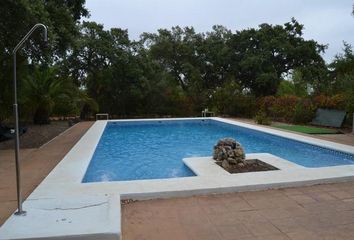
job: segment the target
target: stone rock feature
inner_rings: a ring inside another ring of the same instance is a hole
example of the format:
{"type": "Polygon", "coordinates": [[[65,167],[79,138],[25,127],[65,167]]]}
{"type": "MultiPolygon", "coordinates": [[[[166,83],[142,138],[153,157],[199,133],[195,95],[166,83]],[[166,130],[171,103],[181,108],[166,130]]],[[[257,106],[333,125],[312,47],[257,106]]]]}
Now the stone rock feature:
{"type": "Polygon", "coordinates": [[[245,158],[245,153],[243,148],[239,142],[232,138],[222,138],[224,139],[220,139],[214,147],[213,155],[213,159],[219,162],[225,168],[229,168],[231,164],[232,165],[237,165],[240,167],[242,167],[246,165],[245,158]]]}

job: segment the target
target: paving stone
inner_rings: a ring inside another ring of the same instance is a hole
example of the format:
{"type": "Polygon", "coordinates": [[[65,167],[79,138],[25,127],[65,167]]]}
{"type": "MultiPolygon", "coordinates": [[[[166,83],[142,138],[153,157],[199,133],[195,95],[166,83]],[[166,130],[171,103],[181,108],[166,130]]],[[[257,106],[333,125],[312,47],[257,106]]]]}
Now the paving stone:
{"type": "MultiPolygon", "coordinates": [[[[167,199],[163,202],[159,200],[139,201],[123,206],[123,233],[124,239],[138,239],[140,228],[136,228],[138,222],[148,234],[149,238],[140,239],[160,239],[156,227],[163,228],[164,224],[160,214],[165,214],[171,218],[170,223],[176,222],[175,211],[179,212],[175,228],[181,230],[181,226],[188,239],[207,239],[226,240],[230,239],[249,240],[267,239],[272,240],[294,240],[309,239],[313,240],[322,239],[335,240],[351,239],[354,234],[354,198],[341,199],[334,194],[342,196],[346,194],[336,192],[332,194],[334,188],[343,191],[354,185],[351,181],[350,183],[338,183],[324,186],[320,185],[300,188],[292,188],[275,191],[265,191],[223,194],[207,196],[197,196],[186,198],[167,199]],[[176,209],[169,211],[168,203],[176,203],[176,209]],[[155,209],[159,207],[168,211],[151,211],[150,208],[155,209]],[[146,230],[147,226],[151,226],[151,230],[146,230]],[[142,218],[144,214],[148,215],[142,218]]],[[[184,236],[175,231],[174,237],[184,236]]]]}

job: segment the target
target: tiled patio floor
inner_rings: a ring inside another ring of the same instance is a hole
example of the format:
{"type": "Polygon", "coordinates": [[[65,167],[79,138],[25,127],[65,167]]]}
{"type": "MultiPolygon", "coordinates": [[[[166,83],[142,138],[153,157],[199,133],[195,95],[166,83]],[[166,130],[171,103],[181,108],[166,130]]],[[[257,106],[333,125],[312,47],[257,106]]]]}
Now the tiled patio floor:
{"type": "Polygon", "coordinates": [[[123,240],[166,240],[180,240],[184,239],[197,240],[201,239],[206,240],[246,240],[257,239],[281,240],[285,239],[300,240],[334,239],[343,240],[354,239],[354,182],[286,189],[202,196],[183,198],[153,200],[133,202],[122,206],[122,220],[123,240]]]}

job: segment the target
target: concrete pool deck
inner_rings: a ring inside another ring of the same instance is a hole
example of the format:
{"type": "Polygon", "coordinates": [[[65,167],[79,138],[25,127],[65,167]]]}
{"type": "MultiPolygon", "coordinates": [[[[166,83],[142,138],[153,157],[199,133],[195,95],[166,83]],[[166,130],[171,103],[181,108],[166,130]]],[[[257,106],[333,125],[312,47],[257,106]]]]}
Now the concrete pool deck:
{"type": "MultiPolygon", "coordinates": [[[[60,184],[56,186],[57,191],[59,188],[60,190],[60,191],[53,195],[52,196],[56,195],[61,194],[61,190],[60,184]]],[[[70,189],[64,189],[65,188],[65,184],[63,185],[62,189],[64,190],[63,193],[66,191],[68,192],[69,191],[70,193],[70,189]]],[[[106,188],[106,190],[102,190],[102,192],[106,191],[108,187],[109,188],[112,187],[112,184],[108,184],[105,188],[106,188]]],[[[65,154],[70,148],[65,152],[64,153],[63,148],[61,151],[59,150],[64,156],[65,154]]],[[[70,181],[70,179],[61,179],[64,183],[67,181],[70,181]]],[[[53,151],[54,150],[46,152],[49,154],[53,153],[53,151]]],[[[72,141],[72,139],[68,139],[71,137],[66,137],[68,141],[72,141]]],[[[37,193],[37,197],[38,196],[41,195],[41,191],[39,191],[40,194],[37,193]]],[[[92,184],[90,185],[94,188],[95,184],[92,184]]],[[[90,187],[88,187],[87,190],[90,190],[90,187]]],[[[60,138],[65,136],[61,136],[57,138],[60,138]]],[[[36,195],[36,194],[34,194],[34,198],[36,195]]],[[[76,193],[79,194],[80,194],[80,192],[76,193]]],[[[76,195],[74,193],[74,192],[72,194],[76,195]]],[[[44,149],[45,147],[41,148],[44,149]]],[[[58,147],[58,146],[59,145],[55,146],[58,147]]],[[[60,161],[60,160],[61,159],[57,160],[60,161]]],[[[53,184],[55,183],[53,182],[52,182],[53,184]]],[[[44,193],[43,190],[42,193],[44,193]]],[[[50,171],[49,169],[48,172],[50,171]]],[[[35,175],[37,174],[32,174],[35,175]]],[[[2,190],[1,188],[0,191],[2,190]]],[[[76,189],[71,189],[74,190],[76,189]]],[[[88,184],[87,186],[89,186],[88,184]]],[[[44,196],[43,194],[42,196],[44,196]]],[[[354,146],[354,143],[353,144],[354,146]]],[[[53,178],[52,179],[53,181],[53,178]]],[[[49,185],[50,187],[50,184],[49,185]]]]}

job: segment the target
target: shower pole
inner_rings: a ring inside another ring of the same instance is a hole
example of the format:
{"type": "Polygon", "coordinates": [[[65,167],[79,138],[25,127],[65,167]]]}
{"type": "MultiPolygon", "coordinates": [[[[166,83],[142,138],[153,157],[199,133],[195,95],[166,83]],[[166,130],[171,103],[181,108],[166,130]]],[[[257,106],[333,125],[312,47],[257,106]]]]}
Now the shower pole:
{"type": "Polygon", "coordinates": [[[17,52],[24,43],[29,37],[37,28],[42,27],[44,31],[44,41],[47,42],[47,27],[43,24],[39,23],[34,25],[30,31],[26,34],[16,46],[13,51],[13,72],[14,76],[13,80],[14,100],[13,108],[15,120],[15,150],[16,172],[16,176],[17,198],[18,207],[17,211],[13,214],[17,215],[22,216],[26,214],[22,207],[21,182],[20,159],[19,161],[20,156],[19,149],[20,151],[19,129],[18,103],[17,102],[17,82],[16,73],[17,69],[16,65],[16,54],[17,52]]]}

